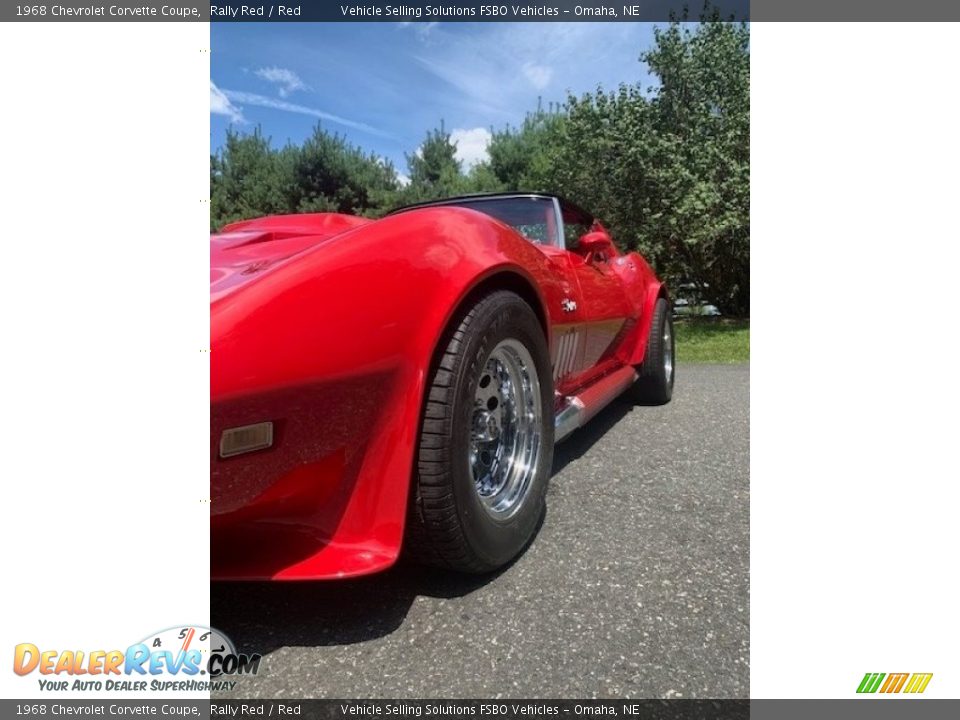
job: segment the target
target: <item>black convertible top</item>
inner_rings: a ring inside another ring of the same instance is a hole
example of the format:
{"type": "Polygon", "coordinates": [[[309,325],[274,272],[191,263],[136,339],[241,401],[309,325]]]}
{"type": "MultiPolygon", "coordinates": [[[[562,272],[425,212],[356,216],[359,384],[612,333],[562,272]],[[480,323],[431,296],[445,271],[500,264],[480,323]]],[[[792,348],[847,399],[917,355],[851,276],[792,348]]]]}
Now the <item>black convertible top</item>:
{"type": "Polygon", "coordinates": [[[544,192],[514,191],[512,192],[483,192],[473,193],[432,200],[418,202],[398,207],[390,211],[388,215],[421,208],[448,205],[455,205],[466,202],[482,200],[528,198],[534,198],[557,199],[560,203],[561,209],[565,211],[569,210],[585,218],[588,224],[593,221],[594,216],[575,204],[558,195],[544,192]]]}

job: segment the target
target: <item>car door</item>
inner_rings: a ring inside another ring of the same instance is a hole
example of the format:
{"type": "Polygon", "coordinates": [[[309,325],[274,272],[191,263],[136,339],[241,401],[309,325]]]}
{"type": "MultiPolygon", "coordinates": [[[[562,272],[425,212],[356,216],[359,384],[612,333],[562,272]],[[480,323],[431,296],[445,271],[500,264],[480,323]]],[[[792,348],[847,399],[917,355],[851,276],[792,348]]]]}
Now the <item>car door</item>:
{"type": "Polygon", "coordinates": [[[616,365],[615,352],[631,327],[631,307],[622,280],[612,267],[619,255],[608,234],[597,223],[586,237],[592,236],[593,243],[582,241],[568,251],[583,306],[582,323],[584,336],[581,367],[577,383],[582,385],[609,371],[616,365]]]}

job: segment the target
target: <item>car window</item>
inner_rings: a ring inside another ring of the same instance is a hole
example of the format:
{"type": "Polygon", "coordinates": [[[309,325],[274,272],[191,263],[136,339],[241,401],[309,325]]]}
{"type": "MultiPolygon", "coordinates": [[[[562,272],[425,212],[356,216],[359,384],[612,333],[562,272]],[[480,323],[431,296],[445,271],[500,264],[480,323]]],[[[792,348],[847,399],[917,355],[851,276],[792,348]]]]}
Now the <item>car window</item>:
{"type": "Polygon", "coordinates": [[[512,226],[528,239],[537,244],[551,244],[548,229],[545,222],[534,224],[524,224],[514,225],[512,226]]]}
{"type": "Polygon", "coordinates": [[[451,204],[476,210],[495,218],[511,226],[533,243],[546,245],[559,245],[556,224],[556,214],[553,199],[538,197],[517,197],[511,198],[465,199],[451,204]]]}
{"type": "Polygon", "coordinates": [[[589,232],[592,228],[594,220],[589,214],[577,207],[565,201],[561,201],[561,212],[563,224],[565,246],[567,250],[577,250],[581,236],[589,232]]]}

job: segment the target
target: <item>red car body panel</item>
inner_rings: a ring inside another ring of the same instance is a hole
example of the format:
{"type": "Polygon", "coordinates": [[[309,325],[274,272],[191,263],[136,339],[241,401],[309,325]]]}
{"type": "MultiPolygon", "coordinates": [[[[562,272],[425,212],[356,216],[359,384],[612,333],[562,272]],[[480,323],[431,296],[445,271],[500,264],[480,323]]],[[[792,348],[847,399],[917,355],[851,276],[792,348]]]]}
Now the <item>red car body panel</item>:
{"type": "Polygon", "coordinates": [[[456,207],[429,207],[391,215],[377,221],[331,214],[268,217],[230,225],[211,239],[211,574],[219,579],[321,579],[362,575],[390,567],[400,553],[427,375],[445,329],[476,291],[501,285],[521,292],[540,316],[552,353],[558,402],[604,375],[642,361],[654,301],[665,290],[639,254],[618,255],[612,247],[606,261],[595,262],[564,250],[532,244],[510,227],[474,210],[456,207]],[[219,457],[219,439],[225,429],[272,421],[275,435],[269,449],[227,458],[219,457]]]}

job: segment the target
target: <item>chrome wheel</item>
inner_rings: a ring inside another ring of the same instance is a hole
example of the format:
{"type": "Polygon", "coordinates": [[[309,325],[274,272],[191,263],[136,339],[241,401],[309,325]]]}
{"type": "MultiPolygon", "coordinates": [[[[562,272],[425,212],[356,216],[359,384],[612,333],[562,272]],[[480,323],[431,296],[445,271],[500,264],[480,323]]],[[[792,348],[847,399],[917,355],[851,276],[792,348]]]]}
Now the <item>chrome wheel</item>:
{"type": "Polygon", "coordinates": [[[536,368],[530,353],[522,343],[512,338],[499,343],[488,356],[477,382],[470,431],[469,462],[475,487],[485,509],[495,518],[504,519],[514,514],[522,505],[537,471],[541,456],[542,412],[540,386],[536,368]]]}
{"type": "Polygon", "coordinates": [[[672,324],[669,319],[664,323],[664,327],[662,337],[663,353],[664,374],[665,378],[668,383],[672,381],[674,365],[674,348],[672,340],[672,324]]]}

